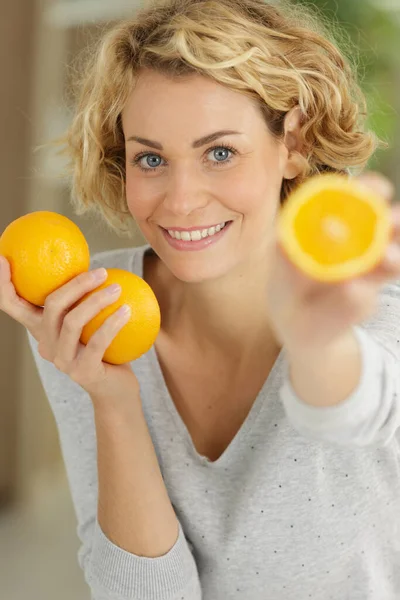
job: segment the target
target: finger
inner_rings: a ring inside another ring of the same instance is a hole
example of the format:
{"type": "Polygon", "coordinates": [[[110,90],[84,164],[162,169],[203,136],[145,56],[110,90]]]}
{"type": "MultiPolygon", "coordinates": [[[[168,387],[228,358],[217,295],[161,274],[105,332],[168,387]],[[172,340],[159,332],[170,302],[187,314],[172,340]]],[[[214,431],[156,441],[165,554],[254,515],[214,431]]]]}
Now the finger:
{"type": "Polygon", "coordinates": [[[391,237],[392,241],[395,241],[400,243],[400,206],[397,202],[396,204],[392,209],[392,235],[391,237]]]}
{"type": "Polygon", "coordinates": [[[332,328],[339,327],[345,320],[349,323],[360,322],[371,314],[375,306],[375,302],[376,295],[370,285],[364,280],[357,280],[351,279],[336,286],[332,287],[330,291],[319,295],[316,301],[311,301],[310,305],[315,313],[316,318],[324,319],[328,319],[328,328],[332,328]]]}
{"type": "Polygon", "coordinates": [[[377,285],[381,285],[389,281],[400,279],[400,247],[398,243],[392,242],[388,247],[383,258],[378,266],[369,273],[364,276],[363,279],[371,283],[376,283],[377,285]]]}
{"type": "Polygon", "coordinates": [[[373,191],[384,199],[389,203],[394,199],[395,188],[391,181],[380,173],[372,171],[368,171],[356,177],[355,176],[355,181],[373,191]]]}
{"type": "Polygon", "coordinates": [[[115,284],[94,293],[86,300],[70,311],[64,318],[57,344],[56,355],[59,366],[70,364],[77,356],[80,344],[80,339],[83,327],[101,311],[102,309],[116,301],[121,293],[121,287],[115,284]]]}
{"type": "Polygon", "coordinates": [[[79,362],[82,367],[82,372],[90,372],[97,364],[103,360],[104,353],[118,333],[128,321],[130,317],[130,307],[127,305],[123,305],[112,315],[108,317],[101,327],[92,335],[86,346],[80,352],[79,362]]]}
{"type": "Polygon", "coordinates": [[[56,290],[47,297],[45,302],[42,327],[43,335],[43,339],[46,340],[46,352],[49,360],[53,360],[58,345],[58,341],[64,318],[73,305],[87,293],[98,287],[108,276],[106,269],[96,269],[98,270],[82,273],[56,290]]]}
{"type": "Polygon", "coordinates": [[[400,243],[400,206],[397,202],[391,209],[391,217],[392,228],[389,243],[384,254],[377,265],[363,277],[363,279],[380,284],[385,283],[385,281],[399,278],[400,243]]]}
{"type": "Polygon", "coordinates": [[[41,325],[43,309],[33,305],[17,295],[16,291],[11,279],[11,269],[10,264],[5,257],[0,256],[0,309],[28,329],[33,336],[37,339],[41,325]]]}

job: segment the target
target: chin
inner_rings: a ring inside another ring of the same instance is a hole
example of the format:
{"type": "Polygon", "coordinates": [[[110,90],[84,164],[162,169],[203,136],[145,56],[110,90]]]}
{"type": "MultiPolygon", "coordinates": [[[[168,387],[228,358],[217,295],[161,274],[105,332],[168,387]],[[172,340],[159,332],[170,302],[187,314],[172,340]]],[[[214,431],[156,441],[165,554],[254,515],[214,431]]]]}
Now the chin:
{"type": "Polygon", "coordinates": [[[162,253],[156,252],[170,272],[179,280],[183,282],[197,284],[209,281],[213,281],[225,277],[235,266],[229,263],[221,256],[221,260],[209,257],[203,252],[203,256],[197,255],[195,258],[192,253],[177,257],[167,256],[166,253],[162,253]]]}

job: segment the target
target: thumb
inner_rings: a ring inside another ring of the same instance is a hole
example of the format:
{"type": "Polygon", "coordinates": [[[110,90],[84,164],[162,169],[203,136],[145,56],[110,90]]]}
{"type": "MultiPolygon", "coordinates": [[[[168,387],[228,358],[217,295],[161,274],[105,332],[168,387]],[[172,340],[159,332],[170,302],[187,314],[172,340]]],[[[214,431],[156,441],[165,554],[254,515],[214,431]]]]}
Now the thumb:
{"type": "Polygon", "coordinates": [[[42,318],[43,309],[33,305],[17,295],[16,291],[11,279],[11,265],[5,257],[0,256],[0,310],[2,310],[12,318],[27,328],[34,337],[38,339],[42,318]]]}

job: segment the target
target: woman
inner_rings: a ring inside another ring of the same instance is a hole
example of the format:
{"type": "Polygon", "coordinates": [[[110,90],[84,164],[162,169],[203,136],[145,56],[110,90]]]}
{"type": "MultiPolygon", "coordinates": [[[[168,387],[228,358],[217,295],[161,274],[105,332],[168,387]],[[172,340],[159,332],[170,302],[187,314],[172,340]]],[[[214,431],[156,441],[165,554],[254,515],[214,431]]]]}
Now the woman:
{"type": "MultiPolygon", "coordinates": [[[[147,240],[146,246],[102,252],[92,257],[92,269],[51,294],[41,310],[17,299],[6,260],[1,260],[0,307],[27,328],[40,375],[56,419],[82,541],[79,559],[94,600],[238,600],[330,600],[394,600],[400,595],[399,350],[400,328],[399,254],[395,238],[377,269],[346,284],[322,285],[303,276],[288,262],[275,241],[274,228],[280,204],[304,178],[326,171],[345,173],[352,167],[363,168],[380,142],[362,126],[365,103],[350,65],[308,9],[258,0],[170,0],[154,3],[109,30],[91,53],[82,77],[76,114],[66,139],[72,163],[76,212],[96,209],[115,229],[126,232],[134,219],[147,240]],[[153,349],[132,364],[115,367],[100,361],[106,348],[128,316],[113,315],[84,348],[79,342],[81,327],[119,294],[99,292],[75,309],[73,303],[105,280],[101,267],[119,267],[143,276],[155,291],[162,310],[162,327],[153,349]]],[[[366,173],[363,182],[390,201],[393,195],[392,185],[379,175],[366,173]]],[[[393,208],[394,238],[398,232],[399,211],[393,208]]]]}

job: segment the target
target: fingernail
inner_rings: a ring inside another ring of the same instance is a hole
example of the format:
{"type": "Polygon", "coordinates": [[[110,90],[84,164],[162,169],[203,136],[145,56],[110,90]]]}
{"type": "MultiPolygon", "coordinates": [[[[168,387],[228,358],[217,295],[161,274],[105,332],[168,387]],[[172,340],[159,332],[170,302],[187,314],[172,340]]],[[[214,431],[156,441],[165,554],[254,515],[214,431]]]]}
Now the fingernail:
{"type": "Polygon", "coordinates": [[[106,289],[109,294],[114,294],[121,291],[121,286],[118,284],[114,284],[106,288],[106,289]]]}
{"type": "Polygon", "coordinates": [[[129,314],[131,310],[130,306],[126,304],[123,304],[118,310],[116,314],[119,316],[125,316],[129,314]]]}
{"type": "Polygon", "coordinates": [[[95,280],[100,281],[104,280],[107,276],[107,272],[105,268],[100,268],[93,271],[92,272],[92,276],[95,280]]]}

